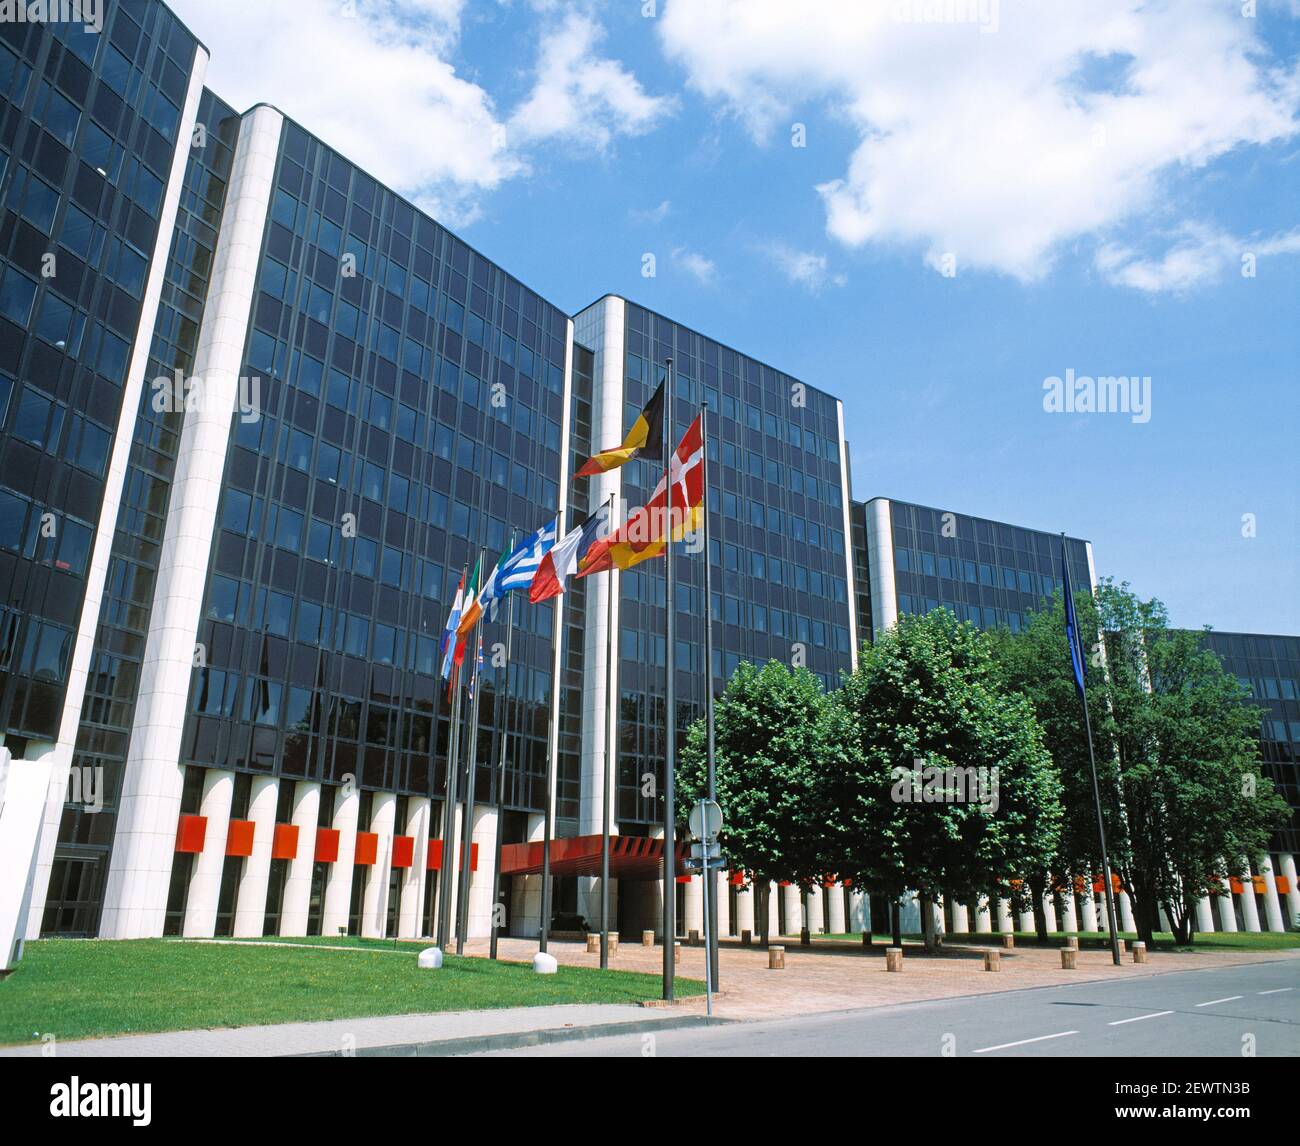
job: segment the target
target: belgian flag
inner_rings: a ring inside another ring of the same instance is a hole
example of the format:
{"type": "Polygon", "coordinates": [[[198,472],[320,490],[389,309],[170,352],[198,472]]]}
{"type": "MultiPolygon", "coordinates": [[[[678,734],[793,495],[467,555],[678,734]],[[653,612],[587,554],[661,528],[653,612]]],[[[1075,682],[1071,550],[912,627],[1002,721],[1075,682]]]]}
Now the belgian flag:
{"type": "Polygon", "coordinates": [[[592,476],[618,468],[633,458],[639,458],[651,461],[662,461],[662,439],[665,395],[663,381],[659,386],[628,432],[621,446],[600,452],[587,461],[577,472],[577,476],[592,476]]]}

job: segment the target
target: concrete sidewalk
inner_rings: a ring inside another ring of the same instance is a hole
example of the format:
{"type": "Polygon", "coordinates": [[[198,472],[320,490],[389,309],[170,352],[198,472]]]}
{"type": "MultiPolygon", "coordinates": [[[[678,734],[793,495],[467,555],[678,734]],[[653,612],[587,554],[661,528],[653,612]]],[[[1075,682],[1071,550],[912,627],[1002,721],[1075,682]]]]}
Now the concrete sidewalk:
{"type": "MultiPolygon", "coordinates": [[[[701,1014],[674,1009],[660,1011],[622,1004],[527,1007],[363,1018],[220,1029],[179,1031],[61,1042],[53,1047],[57,1057],[266,1057],[270,1056],[464,1053],[556,1041],[566,1037],[589,1037],[593,1034],[631,1034],[703,1023],[701,1014]],[[436,1046],[455,1041],[455,1047],[436,1046]]],[[[0,1057],[38,1057],[50,1050],[44,1043],[27,1046],[0,1047],[0,1057]]]]}

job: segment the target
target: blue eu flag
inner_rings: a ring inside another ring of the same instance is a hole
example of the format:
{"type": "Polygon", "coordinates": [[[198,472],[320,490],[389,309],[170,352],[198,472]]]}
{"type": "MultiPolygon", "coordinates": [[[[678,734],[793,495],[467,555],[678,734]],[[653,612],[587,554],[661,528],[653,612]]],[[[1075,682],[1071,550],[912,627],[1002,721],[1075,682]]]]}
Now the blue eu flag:
{"type": "Polygon", "coordinates": [[[1075,683],[1080,695],[1084,695],[1085,666],[1074,602],[1066,550],[1066,541],[1062,536],[1061,558],[1066,636],[1075,683]]]}

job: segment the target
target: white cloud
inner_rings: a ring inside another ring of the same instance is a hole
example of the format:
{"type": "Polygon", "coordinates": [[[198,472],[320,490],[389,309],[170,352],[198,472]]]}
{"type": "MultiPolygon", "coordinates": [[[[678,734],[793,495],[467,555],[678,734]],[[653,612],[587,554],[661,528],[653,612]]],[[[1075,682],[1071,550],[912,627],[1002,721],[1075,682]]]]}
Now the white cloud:
{"type": "Polygon", "coordinates": [[[604,150],[616,135],[638,135],[650,130],[674,109],[672,99],[647,95],[637,78],[617,61],[596,54],[604,32],[593,19],[578,10],[569,10],[542,34],[533,88],[528,98],[515,111],[510,120],[511,136],[526,140],[563,138],[604,150]]]}
{"type": "Polygon", "coordinates": [[[791,282],[803,287],[813,294],[821,293],[827,286],[844,286],[847,280],[844,274],[831,271],[827,255],[797,249],[780,242],[774,242],[763,248],[766,254],[791,282]]]}
{"type": "Polygon", "coordinates": [[[171,0],[171,7],[212,52],[207,85],[240,111],[260,101],[274,104],[328,144],[450,225],[465,226],[478,215],[482,198],[505,181],[528,173],[532,148],[556,133],[582,132],[588,137],[653,126],[649,109],[661,106],[641,91],[637,78],[614,61],[581,54],[600,39],[599,29],[584,17],[581,37],[570,31],[566,51],[552,35],[541,37],[538,86],[513,119],[499,111],[487,90],[459,74],[455,63],[466,0],[284,0],[171,0]],[[565,91],[571,111],[559,113],[565,91]]]}
{"type": "Polygon", "coordinates": [[[1149,293],[1173,292],[1181,293],[1222,279],[1230,270],[1241,274],[1244,256],[1253,256],[1255,261],[1275,255],[1300,254],[1300,229],[1265,239],[1242,239],[1200,224],[1187,224],[1180,231],[1176,239],[1160,257],[1149,257],[1124,244],[1108,243],[1099,248],[1095,260],[1098,269],[1109,282],[1149,293]]]}
{"type": "MultiPolygon", "coordinates": [[[[962,267],[983,267],[1031,281],[1044,275],[1062,244],[1106,233],[1152,209],[1175,172],[1193,171],[1243,145],[1265,144],[1297,135],[1300,109],[1300,68],[1283,69],[1267,59],[1252,21],[1214,0],[1001,0],[995,24],[907,22],[898,15],[928,6],[895,3],[795,5],[785,0],[672,0],[657,22],[664,51],[686,69],[689,85],[734,113],[759,143],[776,139],[813,104],[851,123],[860,139],[841,177],[820,185],[829,235],[849,246],[883,242],[919,248],[932,265],[951,252],[962,267]]],[[[818,124],[809,124],[809,149],[819,147],[818,124]]],[[[991,6],[972,3],[953,7],[974,12],[991,6]]]]}
{"type": "Polygon", "coordinates": [[[671,204],[668,199],[664,199],[657,206],[647,209],[631,209],[629,213],[634,220],[644,223],[657,224],[663,221],[671,211],[671,204]]]}
{"type": "Polygon", "coordinates": [[[709,285],[715,281],[717,273],[716,263],[704,256],[684,247],[676,247],[671,252],[673,263],[681,268],[691,275],[702,284],[709,285]]]}

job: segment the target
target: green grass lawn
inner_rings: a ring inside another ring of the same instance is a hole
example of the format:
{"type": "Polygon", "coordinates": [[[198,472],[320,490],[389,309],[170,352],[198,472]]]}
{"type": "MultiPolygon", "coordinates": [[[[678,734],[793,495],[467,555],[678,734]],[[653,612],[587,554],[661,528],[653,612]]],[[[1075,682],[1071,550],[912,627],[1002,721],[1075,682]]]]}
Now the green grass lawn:
{"type": "MultiPolygon", "coordinates": [[[[1155,933],[1155,948],[1184,951],[1244,950],[1251,951],[1285,950],[1300,947],[1300,932],[1258,932],[1215,932],[1195,935],[1192,946],[1174,946],[1172,933],[1155,933]]],[[[1000,944],[1001,938],[999,933],[945,934],[945,939],[952,942],[978,944],[1000,944]]],[[[812,940],[861,943],[861,933],[846,934],[814,934],[812,940]]],[[[1074,932],[1081,940],[1109,944],[1109,935],[1105,932],[1074,932]]],[[[1016,931],[1016,943],[1032,944],[1037,942],[1036,932],[1016,931]]],[[[1061,945],[1067,932],[1049,932],[1049,942],[1061,945]]],[[[873,942],[878,945],[887,945],[893,941],[889,935],[876,934],[873,942]]],[[[918,934],[904,934],[904,943],[922,943],[922,937],[918,934]]],[[[1136,933],[1120,931],[1119,938],[1131,942],[1138,938],[1136,933]]]]}
{"type": "MultiPolygon", "coordinates": [[[[659,975],[561,965],[555,976],[537,976],[528,965],[449,955],[442,971],[419,971],[416,960],[418,946],[373,940],[317,939],[312,947],[365,946],[374,950],[355,951],[244,944],[210,944],[165,940],[108,941],[51,939],[27,943],[25,957],[14,972],[0,982],[0,1045],[32,1042],[49,1033],[59,1040],[171,1030],[228,1027],[397,1014],[571,1003],[632,1003],[661,996],[659,975]]],[[[677,978],[679,995],[702,994],[703,983],[677,978]]]]}

